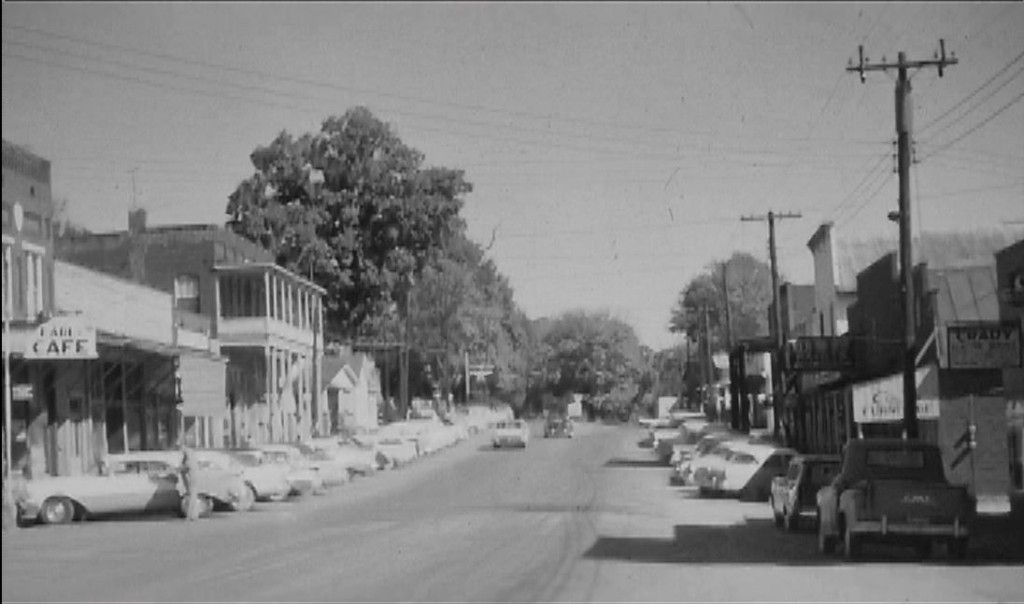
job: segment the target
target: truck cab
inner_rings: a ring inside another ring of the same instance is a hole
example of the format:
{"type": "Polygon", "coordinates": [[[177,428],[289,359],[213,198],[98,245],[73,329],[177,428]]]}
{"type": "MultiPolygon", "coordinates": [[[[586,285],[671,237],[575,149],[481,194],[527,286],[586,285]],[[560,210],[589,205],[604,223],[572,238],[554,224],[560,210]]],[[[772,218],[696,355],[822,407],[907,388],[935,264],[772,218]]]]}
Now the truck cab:
{"type": "Polygon", "coordinates": [[[937,445],[916,440],[886,439],[850,440],[846,445],[840,471],[832,482],[818,491],[816,498],[819,551],[831,553],[838,542],[842,540],[846,558],[856,558],[864,540],[912,544],[922,558],[928,556],[934,543],[943,542],[952,558],[964,558],[977,503],[965,487],[950,484],[946,478],[940,451],[937,445]]]}

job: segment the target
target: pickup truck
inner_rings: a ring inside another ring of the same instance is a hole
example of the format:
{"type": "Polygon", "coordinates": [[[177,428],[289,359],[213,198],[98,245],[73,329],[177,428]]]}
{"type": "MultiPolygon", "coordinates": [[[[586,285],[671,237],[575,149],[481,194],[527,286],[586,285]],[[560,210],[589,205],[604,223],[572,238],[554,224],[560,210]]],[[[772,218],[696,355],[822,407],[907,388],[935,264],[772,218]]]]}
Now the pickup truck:
{"type": "Polygon", "coordinates": [[[937,445],[915,440],[887,439],[858,439],[847,442],[840,471],[832,483],[819,490],[816,497],[819,551],[830,554],[841,539],[847,559],[857,558],[863,541],[907,543],[914,546],[919,556],[928,557],[935,542],[945,542],[950,557],[965,558],[977,503],[965,487],[950,484],[946,478],[940,451],[937,445]]]}
{"type": "Polygon", "coordinates": [[[784,527],[786,531],[792,532],[798,530],[801,519],[806,516],[814,516],[816,509],[816,496],[818,491],[833,480],[840,468],[840,458],[836,455],[798,455],[790,460],[786,475],[774,477],[771,484],[769,504],[777,527],[784,527]]]}

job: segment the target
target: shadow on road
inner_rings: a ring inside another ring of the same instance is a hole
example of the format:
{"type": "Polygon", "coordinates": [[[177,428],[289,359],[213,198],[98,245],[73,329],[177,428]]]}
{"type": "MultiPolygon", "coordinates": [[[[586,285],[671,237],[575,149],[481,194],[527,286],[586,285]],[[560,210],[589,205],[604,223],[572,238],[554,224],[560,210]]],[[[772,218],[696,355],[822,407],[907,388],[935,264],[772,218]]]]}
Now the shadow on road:
{"type": "Polygon", "coordinates": [[[970,566],[1019,564],[1019,562],[995,555],[985,549],[973,548],[965,561],[954,561],[947,558],[943,549],[938,547],[929,559],[921,560],[908,548],[877,544],[865,544],[862,556],[852,563],[844,560],[841,553],[834,555],[823,555],[818,552],[814,533],[808,531],[798,534],[786,533],[775,527],[771,519],[747,519],[742,523],[730,525],[674,525],[674,538],[627,537],[600,537],[583,556],[588,559],[649,563],[697,564],[764,564],[788,566],[815,566],[880,562],[887,564],[899,563],[914,564],[970,566]]]}
{"type": "Polygon", "coordinates": [[[654,468],[665,469],[667,465],[657,460],[637,460],[622,458],[611,458],[603,466],[608,467],[647,468],[654,468]]]}

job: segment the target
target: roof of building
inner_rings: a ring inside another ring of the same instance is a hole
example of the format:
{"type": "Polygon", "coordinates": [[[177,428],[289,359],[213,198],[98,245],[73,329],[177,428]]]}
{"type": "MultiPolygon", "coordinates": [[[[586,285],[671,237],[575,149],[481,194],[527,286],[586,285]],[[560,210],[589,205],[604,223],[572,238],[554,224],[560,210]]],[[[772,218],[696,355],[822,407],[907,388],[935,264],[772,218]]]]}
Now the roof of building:
{"type": "MultiPolygon", "coordinates": [[[[940,232],[926,233],[913,239],[912,246],[915,264],[927,263],[930,270],[991,263],[996,253],[1024,236],[1024,228],[1007,229],[954,232],[940,232]]],[[[833,256],[836,268],[835,280],[837,291],[856,291],[856,275],[887,253],[897,252],[899,240],[894,236],[856,240],[844,238],[833,238],[833,256]]]]}
{"type": "Polygon", "coordinates": [[[996,269],[992,260],[988,265],[928,270],[929,285],[936,290],[937,319],[940,324],[953,321],[994,321],[999,319],[999,304],[996,269]]]}

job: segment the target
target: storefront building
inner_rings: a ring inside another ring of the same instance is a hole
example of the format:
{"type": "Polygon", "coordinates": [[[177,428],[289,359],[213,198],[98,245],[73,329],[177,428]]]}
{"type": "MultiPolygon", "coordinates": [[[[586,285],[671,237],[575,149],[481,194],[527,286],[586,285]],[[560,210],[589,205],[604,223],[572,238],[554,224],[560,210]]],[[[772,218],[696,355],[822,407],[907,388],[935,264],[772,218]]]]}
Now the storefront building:
{"type": "Polygon", "coordinates": [[[322,320],[322,288],[274,264],[271,253],[231,232],[213,225],[147,226],[144,209],[131,212],[127,231],[62,238],[58,243],[59,257],[160,290],[171,296],[176,326],[206,329],[227,361],[227,377],[216,409],[207,408],[200,414],[186,416],[188,438],[200,443],[233,446],[271,442],[288,442],[329,431],[326,406],[320,404],[319,380],[323,349],[322,320]]]}

